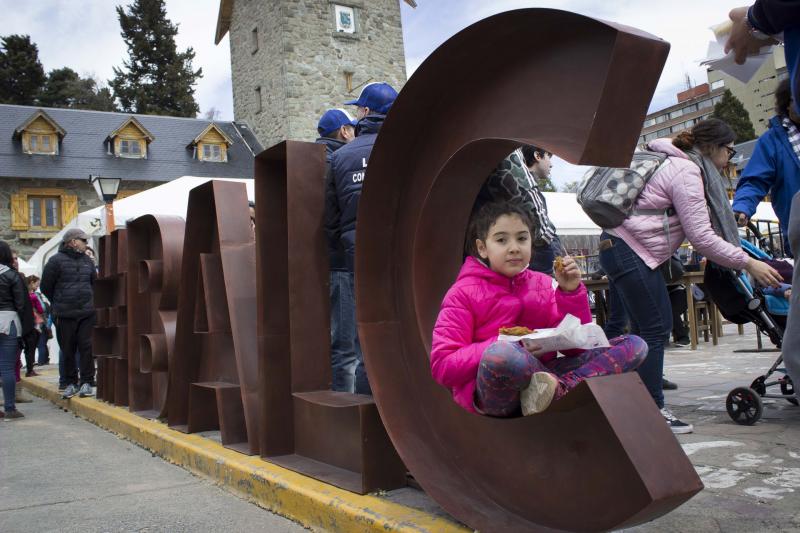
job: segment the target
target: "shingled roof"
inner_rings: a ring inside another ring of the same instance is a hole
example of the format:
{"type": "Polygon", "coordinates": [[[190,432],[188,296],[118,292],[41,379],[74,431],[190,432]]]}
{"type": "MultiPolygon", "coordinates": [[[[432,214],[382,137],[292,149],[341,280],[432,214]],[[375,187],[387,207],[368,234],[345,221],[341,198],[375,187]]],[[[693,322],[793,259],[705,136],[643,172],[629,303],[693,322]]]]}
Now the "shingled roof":
{"type": "Polygon", "coordinates": [[[58,179],[88,179],[89,174],[120,178],[132,181],[168,181],[183,176],[253,178],[254,156],[262,149],[251,130],[244,123],[213,121],[233,143],[227,150],[228,163],[209,162],[196,160],[189,144],[212,123],[207,120],[175,117],[10,105],[0,104],[0,177],[58,179]],[[32,155],[23,153],[16,130],[39,111],[43,111],[65,131],[58,155],[32,155]],[[107,140],[110,134],[133,116],[156,139],[148,145],[147,159],[126,159],[109,154],[107,140]]]}

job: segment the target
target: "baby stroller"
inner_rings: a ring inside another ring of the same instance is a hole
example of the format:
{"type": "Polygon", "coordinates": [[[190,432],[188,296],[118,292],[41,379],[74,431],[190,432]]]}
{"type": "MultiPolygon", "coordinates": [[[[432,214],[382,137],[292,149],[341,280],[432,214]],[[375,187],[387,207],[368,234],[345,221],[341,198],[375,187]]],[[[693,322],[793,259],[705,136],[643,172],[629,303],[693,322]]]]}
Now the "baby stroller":
{"type": "MultiPolygon", "coordinates": [[[[708,262],[705,272],[704,284],[724,318],[732,323],[741,324],[752,322],[779,350],[782,345],[785,317],[789,303],[773,296],[765,296],[759,287],[754,287],[745,274],[708,262]]],[[[791,380],[782,366],[783,358],[781,354],[764,375],[758,376],[749,387],[737,387],[728,394],[726,401],[726,410],[733,421],[743,425],[752,425],[761,418],[763,410],[762,398],[784,399],[797,406],[798,402],[791,380]],[[768,389],[777,385],[780,389],[780,393],[768,393],[768,389]],[[777,372],[778,377],[772,377],[777,372]]],[[[742,247],[753,258],[772,262],[772,256],[756,246],[742,239],[742,247]]],[[[766,242],[756,228],[750,227],[763,247],[766,242]]],[[[782,269],[782,276],[786,279],[786,271],[782,269]]]]}

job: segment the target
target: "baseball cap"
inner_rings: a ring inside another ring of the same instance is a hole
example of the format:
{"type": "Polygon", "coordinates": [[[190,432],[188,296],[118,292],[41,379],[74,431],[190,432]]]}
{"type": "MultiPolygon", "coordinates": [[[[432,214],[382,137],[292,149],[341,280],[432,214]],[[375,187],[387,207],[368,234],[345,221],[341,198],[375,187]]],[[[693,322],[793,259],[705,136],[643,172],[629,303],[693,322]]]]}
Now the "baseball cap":
{"type": "Polygon", "coordinates": [[[368,108],[372,111],[382,114],[387,114],[398,94],[390,85],[384,82],[375,82],[365,85],[358,98],[344,103],[347,105],[355,105],[368,108]]]}
{"type": "Polygon", "coordinates": [[[346,110],[338,108],[330,109],[323,114],[318,123],[318,133],[323,136],[327,136],[338,130],[341,126],[348,125],[355,126],[357,122],[354,119],[346,110]]]}
{"type": "Polygon", "coordinates": [[[78,228],[71,228],[65,232],[62,238],[62,242],[66,243],[74,239],[79,239],[88,241],[89,237],[84,231],[78,228]]]}

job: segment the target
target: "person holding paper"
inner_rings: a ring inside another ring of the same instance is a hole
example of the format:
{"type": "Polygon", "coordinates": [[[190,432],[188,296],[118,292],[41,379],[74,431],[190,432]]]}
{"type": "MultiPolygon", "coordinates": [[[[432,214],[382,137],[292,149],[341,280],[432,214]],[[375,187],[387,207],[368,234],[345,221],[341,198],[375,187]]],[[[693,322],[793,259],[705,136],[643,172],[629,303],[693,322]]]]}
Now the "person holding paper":
{"type": "Polygon", "coordinates": [[[636,369],[647,356],[647,346],[641,338],[632,335],[611,339],[611,347],[570,351],[560,358],[554,352],[542,353],[538,346],[497,340],[500,328],[520,326],[532,330],[557,327],[568,314],[584,324],[592,322],[587,293],[576,262],[568,255],[555,268],[556,288],[548,275],[528,269],[534,225],[527,210],[519,203],[491,202],[481,207],[472,218],[469,234],[474,243],[474,255],[467,257],[455,282],[445,296],[433,331],[431,366],[433,378],[450,391],[455,402],[469,412],[501,417],[535,414],[543,411],[582,381],[593,376],[622,373],[636,369]]]}

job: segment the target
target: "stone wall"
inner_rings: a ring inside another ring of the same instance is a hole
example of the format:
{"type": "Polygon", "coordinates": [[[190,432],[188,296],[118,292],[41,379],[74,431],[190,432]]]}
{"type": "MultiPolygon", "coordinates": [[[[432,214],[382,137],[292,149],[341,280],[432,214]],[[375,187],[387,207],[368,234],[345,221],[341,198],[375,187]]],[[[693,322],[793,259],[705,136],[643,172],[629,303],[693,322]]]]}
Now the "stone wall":
{"type": "Polygon", "coordinates": [[[344,107],[343,102],[356,98],[362,85],[370,81],[386,81],[399,91],[406,80],[399,0],[275,0],[268,2],[257,0],[235,0],[230,30],[230,40],[235,118],[249,124],[265,148],[285,139],[313,141],[317,136],[316,124],[323,111],[333,107],[344,107]],[[335,33],[334,4],[355,7],[356,34],[335,33]],[[262,111],[257,113],[256,86],[262,87],[262,111]],[[253,52],[253,28],[258,29],[258,50],[253,52]],[[348,94],[345,73],[351,73],[353,90],[348,94]]]}
{"type": "MultiPolygon", "coordinates": [[[[2,187],[0,187],[0,239],[9,243],[23,259],[27,259],[48,239],[57,232],[50,234],[37,234],[43,238],[22,238],[31,235],[31,232],[11,230],[11,195],[17,193],[22,189],[46,188],[51,189],[63,189],[66,193],[78,195],[78,211],[81,212],[102,205],[94,189],[86,179],[74,180],[62,180],[18,178],[2,178],[2,187]]],[[[140,191],[162,184],[158,182],[127,182],[123,181],[120,186],[120,192],[131,191],[140,191]]]]}

